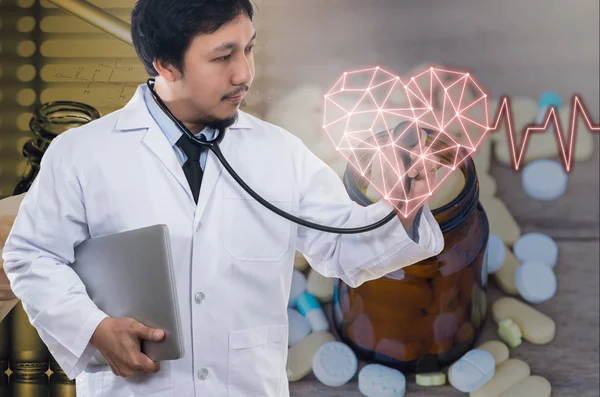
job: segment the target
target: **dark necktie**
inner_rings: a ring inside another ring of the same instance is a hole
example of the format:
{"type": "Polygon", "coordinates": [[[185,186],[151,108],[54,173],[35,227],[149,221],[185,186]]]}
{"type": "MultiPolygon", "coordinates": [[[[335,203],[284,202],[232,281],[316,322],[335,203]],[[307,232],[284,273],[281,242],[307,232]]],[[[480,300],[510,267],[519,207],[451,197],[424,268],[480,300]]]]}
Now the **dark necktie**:
{"type": "Polygon", "coordinates": [[[182,167],[190,187],[196,203],[197,205],[203,173],[200,163],[200,155],[203,150],[203,148],[193,142],[185,133],[176,143],[186,155],[187,159],[182,167]]]}

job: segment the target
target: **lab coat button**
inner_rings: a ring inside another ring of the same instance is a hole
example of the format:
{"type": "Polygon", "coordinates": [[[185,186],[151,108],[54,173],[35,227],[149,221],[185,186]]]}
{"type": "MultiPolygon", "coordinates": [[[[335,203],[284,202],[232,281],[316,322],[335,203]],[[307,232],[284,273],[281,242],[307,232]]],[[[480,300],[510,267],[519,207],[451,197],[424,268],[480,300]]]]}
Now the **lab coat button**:
{"type": "Polygon", "coordinates": [[[208,375],[208,370],[205,368],[201,368],[203,369],[198,370],[197,375],[200,380],[203,380],[207,379],[208,375]]]}
{"type": "Polygon", "coordinates": [[[195,302],[199,304],[200,304],[204,301],[205,297],[205,295],[201,292],[200,292],[195,295],[195,302]]]}

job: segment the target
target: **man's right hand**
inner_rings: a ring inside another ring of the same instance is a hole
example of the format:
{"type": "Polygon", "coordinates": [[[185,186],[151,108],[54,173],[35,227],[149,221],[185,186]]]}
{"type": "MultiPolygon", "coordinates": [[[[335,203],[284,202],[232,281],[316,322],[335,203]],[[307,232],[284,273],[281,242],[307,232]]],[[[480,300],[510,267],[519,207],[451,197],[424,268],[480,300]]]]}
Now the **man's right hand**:
{"type": "Polygon", "coordinates": [[[123,318],[112,318],[108,317],[101,321],[91,338],[90,343],[96,347],[106,360],[115,375],[123,377],[126,377],[146,372],[155,373],[159,371],[160,365],[141,352],[141,340],[146,340],[154,342],[158,342],[164,338],[164,331],[147,327],[141,323],[132,318],[127,317],[123,318]]]}

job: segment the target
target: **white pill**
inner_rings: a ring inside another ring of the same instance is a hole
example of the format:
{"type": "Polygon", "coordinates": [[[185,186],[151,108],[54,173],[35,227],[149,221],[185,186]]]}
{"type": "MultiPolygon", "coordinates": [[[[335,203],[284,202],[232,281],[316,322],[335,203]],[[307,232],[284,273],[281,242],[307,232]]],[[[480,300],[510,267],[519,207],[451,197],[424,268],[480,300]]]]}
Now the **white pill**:
{"type": "Polygon", "coordinates": [[[312,366],[315,377],[323,384],[332,387],[338,387],[343,385],[350,381],[354,376],[358,368],[358,361],[356,355],[348,346],[341,342],[335,341],[326,343],[319,348],[313,358],[312,366]]]}
{"type": "Polygon", "coordinates": [[[293,346],[304,338],[311,333],[312,329],[310,322],[304,316],[294,309],[287,308],[289,328],[288,326],[288,345],[289,347],[293,346]]]}
{"type": "Polygon", "coordinates": [[[495,361],[493,355],[486,351],[478,349],[474,349],[468,352],[450,367],[448,373],[448,379],[452,386],[458,390],[465,393],[469,393],[477,390],[492,379],[495,373],[495,361]]]}
{"type": "Polygon", "coordinates": [[[406,389],[406,378],[400,371],[378,364],[368,364],[359,371],[358,382],[359,391],[366,397],[386,397],[391,396],[396,397],[400,397],[404,396],[406,389]]]}
{"type": "Polygon", "coordinates": [[[556,265],[558,256],[558,247],[555,241],[550,237],[541,233],[527,233],[518,238],[513,247],[513,252],[520,262],[529,262],[531,261],[544,263],[550,267],[554,267],[556,265]]]}
{"type": "Polygon", "coordinates": [[[540,262],[527,262],[518,266],[515,272],[515,283],[520,294],[523,299],[531,303],[542,303],[552,298],[555,294],[557,290],[557,280],[553,269],[540,262]]]}
{"type": "Polygon", "coordinates": [[[561,163],[553,160],[545,159],[540,159],[531,162],[523,168],[522,177],[523,188],[527,194],[536,199],[541,200],[553,200],[561,196],[565,193],[567,184],[567,175],[561,163]]]}
{"type": "Polygon", "coordinates": [[[288,307],[295,307],[297,298],[305,292],[307,284],[307,279],[305,275],[298,270],[294,270],[292,276],[291,287],[289,299],[288,303],[288,307]]]}
{"type": "Polygon", "coordinates": [[[506,258],[506,250],[504,242],[496,234],[490,233],[488,240],[487,249],[488,263],[488,274],[493,274],[497,272],[504,265],[506,258]]]}

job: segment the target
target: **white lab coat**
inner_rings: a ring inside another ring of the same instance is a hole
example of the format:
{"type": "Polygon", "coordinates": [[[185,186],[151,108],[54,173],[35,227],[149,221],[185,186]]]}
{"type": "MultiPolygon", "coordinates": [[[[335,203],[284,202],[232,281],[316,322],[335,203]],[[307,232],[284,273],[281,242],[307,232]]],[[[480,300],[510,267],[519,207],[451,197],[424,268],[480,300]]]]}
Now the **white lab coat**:
{"type": "MultiPolygon", "coordinates": [[[[279,397],[289,396],[286,368],[288,333],[287,306],[296,249],[305,254],[311,266],[324,276],[340,278],[353,287],[439,253],[443,247],[443,236],[428,207],[424,209],[419,229],[419,245],[410,240],[397,218],[381,228],[364,234],[340,235],[324,233],[296,225],[268,211],[243,191],[211,152],[208,156],[198,206],[194,201],[182,169],[170,144],[149,113],[143,100],[145,85],[141,85],[125,108],[57,136],[45,153],[39,174],[24,199],[3,252],[5,270],[34,327],[66,374],[77,382],[77,396],[279,397]],[[95,367],[87,365],[96,349],[88,342],[98,323],[107,316],[86,295],[85,288],[68,264],[73,262],[74,246],[86,239],[161,223],[169,226],[184,337],[185,358],[161,363],[160,373],[126,378],[115,376],[108,366],[95,367]],[[200,292],[206,297],[196,304],[195,295],[200,292]]],[[[369,224],[386,216],[392,208],[383,201],[365,208],[351,202],[339,177],[295,136],[283,129],[240,111],[238,121],[228,129],[220,148],[232,166],[251,187],[280,208],[308,220],[337,227],[355,227],[369,224]]]]}

